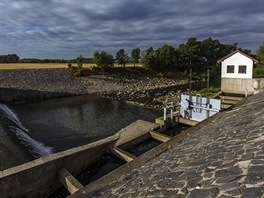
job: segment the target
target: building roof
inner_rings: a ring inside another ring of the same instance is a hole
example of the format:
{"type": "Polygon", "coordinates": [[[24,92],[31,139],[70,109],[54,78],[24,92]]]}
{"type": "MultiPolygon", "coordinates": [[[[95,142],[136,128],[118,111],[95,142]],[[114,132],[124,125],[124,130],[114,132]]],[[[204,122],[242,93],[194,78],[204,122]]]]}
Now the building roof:
{"type": "Polygon", "coordinates": [[[259,61],[252,57],[244,53],[239,50],[236,50],[227,55],[217,61],[217,63],[221,63],[222,62],[226,59],[237,53],[239,53],[249,58],[254,62],[258,63],[259,61]]]}

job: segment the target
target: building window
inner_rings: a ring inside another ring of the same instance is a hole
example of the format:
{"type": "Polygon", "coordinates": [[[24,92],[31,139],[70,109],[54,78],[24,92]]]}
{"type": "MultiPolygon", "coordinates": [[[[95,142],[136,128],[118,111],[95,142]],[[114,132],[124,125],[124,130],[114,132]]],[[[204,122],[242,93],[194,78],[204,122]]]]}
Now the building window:
{"type": "Polygon", "coordinates": [[[238,73],[242,74],[246,74],[246,72],[247,66],[245,65],[239,65],[239,68],[238,73]]]}
{"type": "Polygon", "coordinates": [[[227,73],[234,73],[234,65],[227,65],[227,73]]]}

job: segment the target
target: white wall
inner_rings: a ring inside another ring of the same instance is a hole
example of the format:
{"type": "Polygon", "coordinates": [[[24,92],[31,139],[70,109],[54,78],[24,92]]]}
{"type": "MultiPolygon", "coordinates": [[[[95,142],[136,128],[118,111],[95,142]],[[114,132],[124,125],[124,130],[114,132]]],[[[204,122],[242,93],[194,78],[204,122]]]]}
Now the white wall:
{"type": "Polygon", "coordinates": [[[243,55],[238,52],[237,53],[224,60],[222,63],[222,69],[221,71],[222,73],[221,77],[224,78],[244,78],[251,79],[253,75],[253,61],[249,58],[243,55]],[[247,67],[247,69],[246,74],[240,74],[238,73],[238,69],[239,65],[246,65],[247,67]],[[234,65],[234,73],[227,73],[227,65],[234,65]]]}

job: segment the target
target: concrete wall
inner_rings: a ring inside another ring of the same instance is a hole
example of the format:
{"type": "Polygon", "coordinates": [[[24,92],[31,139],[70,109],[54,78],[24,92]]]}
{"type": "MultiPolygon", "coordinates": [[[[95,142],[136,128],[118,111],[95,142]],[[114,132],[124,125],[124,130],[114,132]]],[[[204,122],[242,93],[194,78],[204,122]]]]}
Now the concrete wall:
{"type": "Polygon", "coordinates": [[[25,197],[30,198],[41,197],[45,197],[59,186],[62,184],[59,181],[58,174],[61,169],[64,168],[69,171],[72,175],[76,175],[80,171],[102,156],[106,153],[111,153],[113,148],[119,146],[123,148],[128,148],[149,138],[150,138],[149,131],[158,126],[157,124],[142,120],[138,120],[122,129],[114,135],[100,141],[89,144],[46,156],[35,160],[0,172],[0,198],[19,197],[25,197]]]}
{"type": "Polygon", "coordinates": [[[31,101],[38,100],[46,98],[60,97],[70,95],[78,95],[87,93],[83,85],[71,74],[65,69],[31,69],[27,70],[0,70],[0,102],[18,102],[31,101]]]}
{"type": "Polygon", "coordinates": [[[241,94],[245,94],[246,92],[251,95],[254,94],[264,91],[264,78],[243,79],[238,78],[222,78],[221,81],[221,90],[226,93],[241,94]]]}
{"type": "Polygon", "coordinates": [[[238,52],[226,59],[221,63],[222,67],[221,74],[222,78],[245,78],[249,79],[252,78],[253,72],[253,63],[252,59],[248,58],[238,52]],[[247,69],[246,74],[242,74],[238,73],[239,64],[240,65],[246,65],[247,67],[247,69]],[[234,65],[234,73],[227,73],[227,65],[234,65]]]}
{"type": "Polygon", "coordinates": [[[0,192],[1,198],[18,197],[26,197],[30,198],[41,197],[46,197],[49,193],[57,188],[60,184],[58,177],[59,170],[63,168],[67,169],[71,174],[75,174],[82,169],[93,162],[107,152],[110,146],[117,140],[118,136],[114,135],[106,139],[93,143],[68,150],[37,159],[31,162],[5,170],[0,172],[0,192]]]}

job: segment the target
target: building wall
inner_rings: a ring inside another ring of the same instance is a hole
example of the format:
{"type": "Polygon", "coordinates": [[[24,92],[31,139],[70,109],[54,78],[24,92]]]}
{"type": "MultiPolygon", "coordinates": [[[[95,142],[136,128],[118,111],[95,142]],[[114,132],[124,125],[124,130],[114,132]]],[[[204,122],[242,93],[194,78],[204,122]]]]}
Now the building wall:
{"type": "Polygon", "coordinates": [[[243,55],[238,52],[238,53],[235,54],[226,59],[222,62],[222,78],[244,78],[251,79],[253,74],[253,61],[249,58],[243,55]],[[246,65],[247,67],[246,74],[239,74],[238,71],[239,65],[246,65]],[[234,65],[234,73],[227,73],[227,65],[234,65]]]}
{"type": "Polygon", "coordinates": [[[245,94],[246,92],[250,95],[255,94],[260,92],[264,92],[264,78],[243,79],[241,78],[222,78],[221,81],[221,90],[226,93],[241,94],[245,94]]]}

